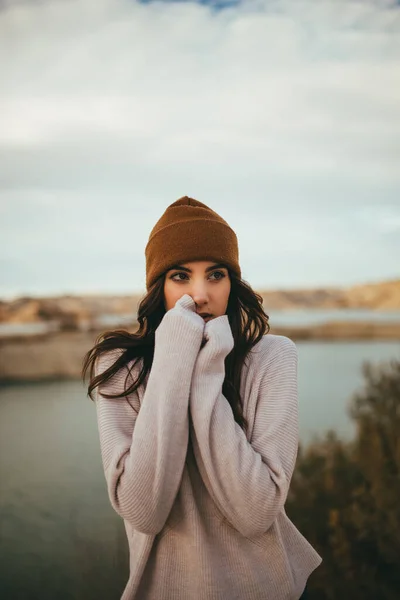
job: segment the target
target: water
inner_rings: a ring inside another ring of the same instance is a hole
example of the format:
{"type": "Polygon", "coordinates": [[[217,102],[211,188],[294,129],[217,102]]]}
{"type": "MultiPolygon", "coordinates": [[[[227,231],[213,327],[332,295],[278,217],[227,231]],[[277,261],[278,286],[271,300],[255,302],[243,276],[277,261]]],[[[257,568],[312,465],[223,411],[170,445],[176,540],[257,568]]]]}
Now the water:
{"type": "MultiPolygon", "coordinates": [[[[315,325],[333,321],[336,322],[342,321],[349,322],[392,322],[396,323],[400,322],[400,311],[396,310],[384,311],[380,311],[357,309],[305,309],[287,310],[269,309],[266,305],[265,309],[270,318],[270,324],[277,326],[300,326],[315,325]]],[[[129,325],[136,320],[136,314],[116,315],[111,314],[109,315],[103,315],[97,318],[97,323],[102,326],[107,327],[111,327],[120,324],[129,325]]]]}
{"type": "Polygon", "coordinates": [[[35,335],[40,334],[49,333],[53,331],[57,331],[59,328],[58,322],[54,321],[42,321],[44,322],[22,323],[0,323],[0,337],[10,336],[31,335],[35,335]]]}
{"type": "MultiPolygon", "coordinates": [[[[279,310],[269,310],[265,307],[270,318],[270,324],[274,326],[301,326],[316,325],[331,321],[360,322],[391,322],[396,323],[400,322],[400,311],[380,311],[353,309],[319,309],[279,310]]],[[[59,328],[57,321],[34,323],[0,323],[0,336],[31,335],[55,331],[59,328]]],[[[131,327],[136,321],[136,313],[119,315],[111,314],[104,314],[96,317],[95,322],[98,327],[110,328],[120,326],[131,327]]],[[[94,324],[88,321],[82,320],[78,326],[83,330],[94,324]]]]}
{"type": "MultiPolygon", "coordinates": [[[[122,520],[111,509],[107,495],[101,463],[95,409],[79,382],[54,382],[31,385],[14,385],[0,389],[0,597],[9,600],[118,600],[128,576],[127,544],[122,520]]],[[[299,342],[299,412],[301,441],[306,444],[314,435],[334,427],[345,439],[352,435],[353,427],[346,414],[349,396],[362,384],[361,365],[364,360],[379,362],[400,357],[400,344],[394,342],[356,343],[319,343],[299,342]]]]}
{"type": "Polygon", "coordinates": [[[317,325],[328,322],[373,322],[386,323],[391,322],[396,323],[400,322],[400,311],[380,311],[353,309],[330,310],[324,309],[303,309],[299,310],[267,310],[270,320],[270,324],[277,326],[302,326],[317,325]]]}
{"type": "Polygon", "coordinates": [[[363,378],[361,368],[363,361],[369,361],[375,364],[384,363],[393,359],[400,359],[400,342],[296,342],[299,358],[298,373],[299,395],[299,425],[301,442],[305,444],[311,442],[316,435],[323,434],[329,428],[333,429],[345,439],[351,438],[354,433],[353,423],[347,415],[347,411],[351,397],[363,384],[363,378]]]}

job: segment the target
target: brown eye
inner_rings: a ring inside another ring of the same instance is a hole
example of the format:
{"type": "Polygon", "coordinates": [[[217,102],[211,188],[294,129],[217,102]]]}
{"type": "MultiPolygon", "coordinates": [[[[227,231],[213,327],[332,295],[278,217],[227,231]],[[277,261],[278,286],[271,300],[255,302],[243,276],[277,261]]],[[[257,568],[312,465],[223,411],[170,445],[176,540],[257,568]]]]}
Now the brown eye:
{"type": "Polygon", "coordinates": [[[214,279],[218,281],[225,277],[225,273],[221,271],[216,271],[212,273],[210,277],[213,276],[219,276],[214,279]]]}
{"type": "Polygon", "coordinates": [[[179,282],[180,281],[184,281],[184,278],[188,278],[187,277],[186,273],[182,272],[180,272],[173,274],[170,278],[171,280],[179,282]],[[183,278],[178,277],[181,275],[183,278]]]}

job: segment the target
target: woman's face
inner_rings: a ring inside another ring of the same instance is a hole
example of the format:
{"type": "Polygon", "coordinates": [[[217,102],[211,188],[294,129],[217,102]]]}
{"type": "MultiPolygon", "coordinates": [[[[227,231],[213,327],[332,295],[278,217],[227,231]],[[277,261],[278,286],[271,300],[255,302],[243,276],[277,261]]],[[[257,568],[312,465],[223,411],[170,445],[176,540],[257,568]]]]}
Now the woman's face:
{"type": "Polygon", "coordinates": [[[164,301],[166,311],[170,310],[183,295],[187,294],[192,297],[196,305],[196,311],[207,321],[226,314],[231,285],[228,269],[213,262],[201,261],[196,261],[179,264],[175,266],[168,271],[165,276],[164,289],[164,301]]]}

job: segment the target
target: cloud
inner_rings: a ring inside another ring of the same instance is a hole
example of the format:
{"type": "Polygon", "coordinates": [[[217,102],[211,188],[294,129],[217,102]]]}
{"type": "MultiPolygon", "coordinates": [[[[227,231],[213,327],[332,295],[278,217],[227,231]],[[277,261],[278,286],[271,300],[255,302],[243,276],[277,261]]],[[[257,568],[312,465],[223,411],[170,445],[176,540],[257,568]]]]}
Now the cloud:
{"type": "MultiPolygon", "coordinates": [[[[142,286],[143,250],[148,233],[163,209],[180,195],[190,194],[213,206],[237,228],[249,279],[264,283],[257,256],[264,256],[263,237],[265,230],[275,256],[267,277],[272,284],[289,285],[293,282],[352,281],[395,274],[392,234],[399,219],[400,89],[400,10],[394,1],[248,1],[225,7],[189,2],[139,2],[124,0],[54,0],[50,1],[9,3],[0,12],[0,70],[3,78],[0,105],[0,199],[4,253],[10,259],[3,270],[11,282],[12,260],[19,260],[26,273],[34,271],[32,260],[43,260],[50,271],[63,261],[66,266],[53,286],[81,287],[83,281],[100,288],[103,282],[101,269],[85,275],[85,265],[100,259],[109,266],[136,264],[134,279],[142,286]],[[357,244],[361,253],[351,266],[334,244],[339,234],[344,248],[357,244]],[[379,235],[379,256],[364,266],[362,257],[379,235]]],[[[49,283],[38,273],[35,286],[44,289],[49,283]]],[[[125,287],[122,270],[119,276],[111,285],[125,287]]],[[[11,289],[6,280],[2,292],[11,289]]]]}

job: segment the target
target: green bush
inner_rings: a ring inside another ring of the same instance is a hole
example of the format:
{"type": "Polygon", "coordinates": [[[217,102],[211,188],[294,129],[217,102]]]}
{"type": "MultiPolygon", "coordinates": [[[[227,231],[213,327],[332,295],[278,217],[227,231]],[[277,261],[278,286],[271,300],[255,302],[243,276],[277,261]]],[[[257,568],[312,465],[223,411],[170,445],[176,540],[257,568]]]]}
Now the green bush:
{"type": "Polygon", "coordinates": [[[316,441],[305,449],[301,447],[286,507],[288,515],[323,558],[323,563],[311,576],[309,582],[310,600],[398,600],[400,596],[400,362],[394,362],[382,367],[375,367],[368,363],[363,365],[364,387],[351,398],[349,413],[356,425],[355,439],[350,442],[341,441],[332,430],[321,440],[316,441]]]}

